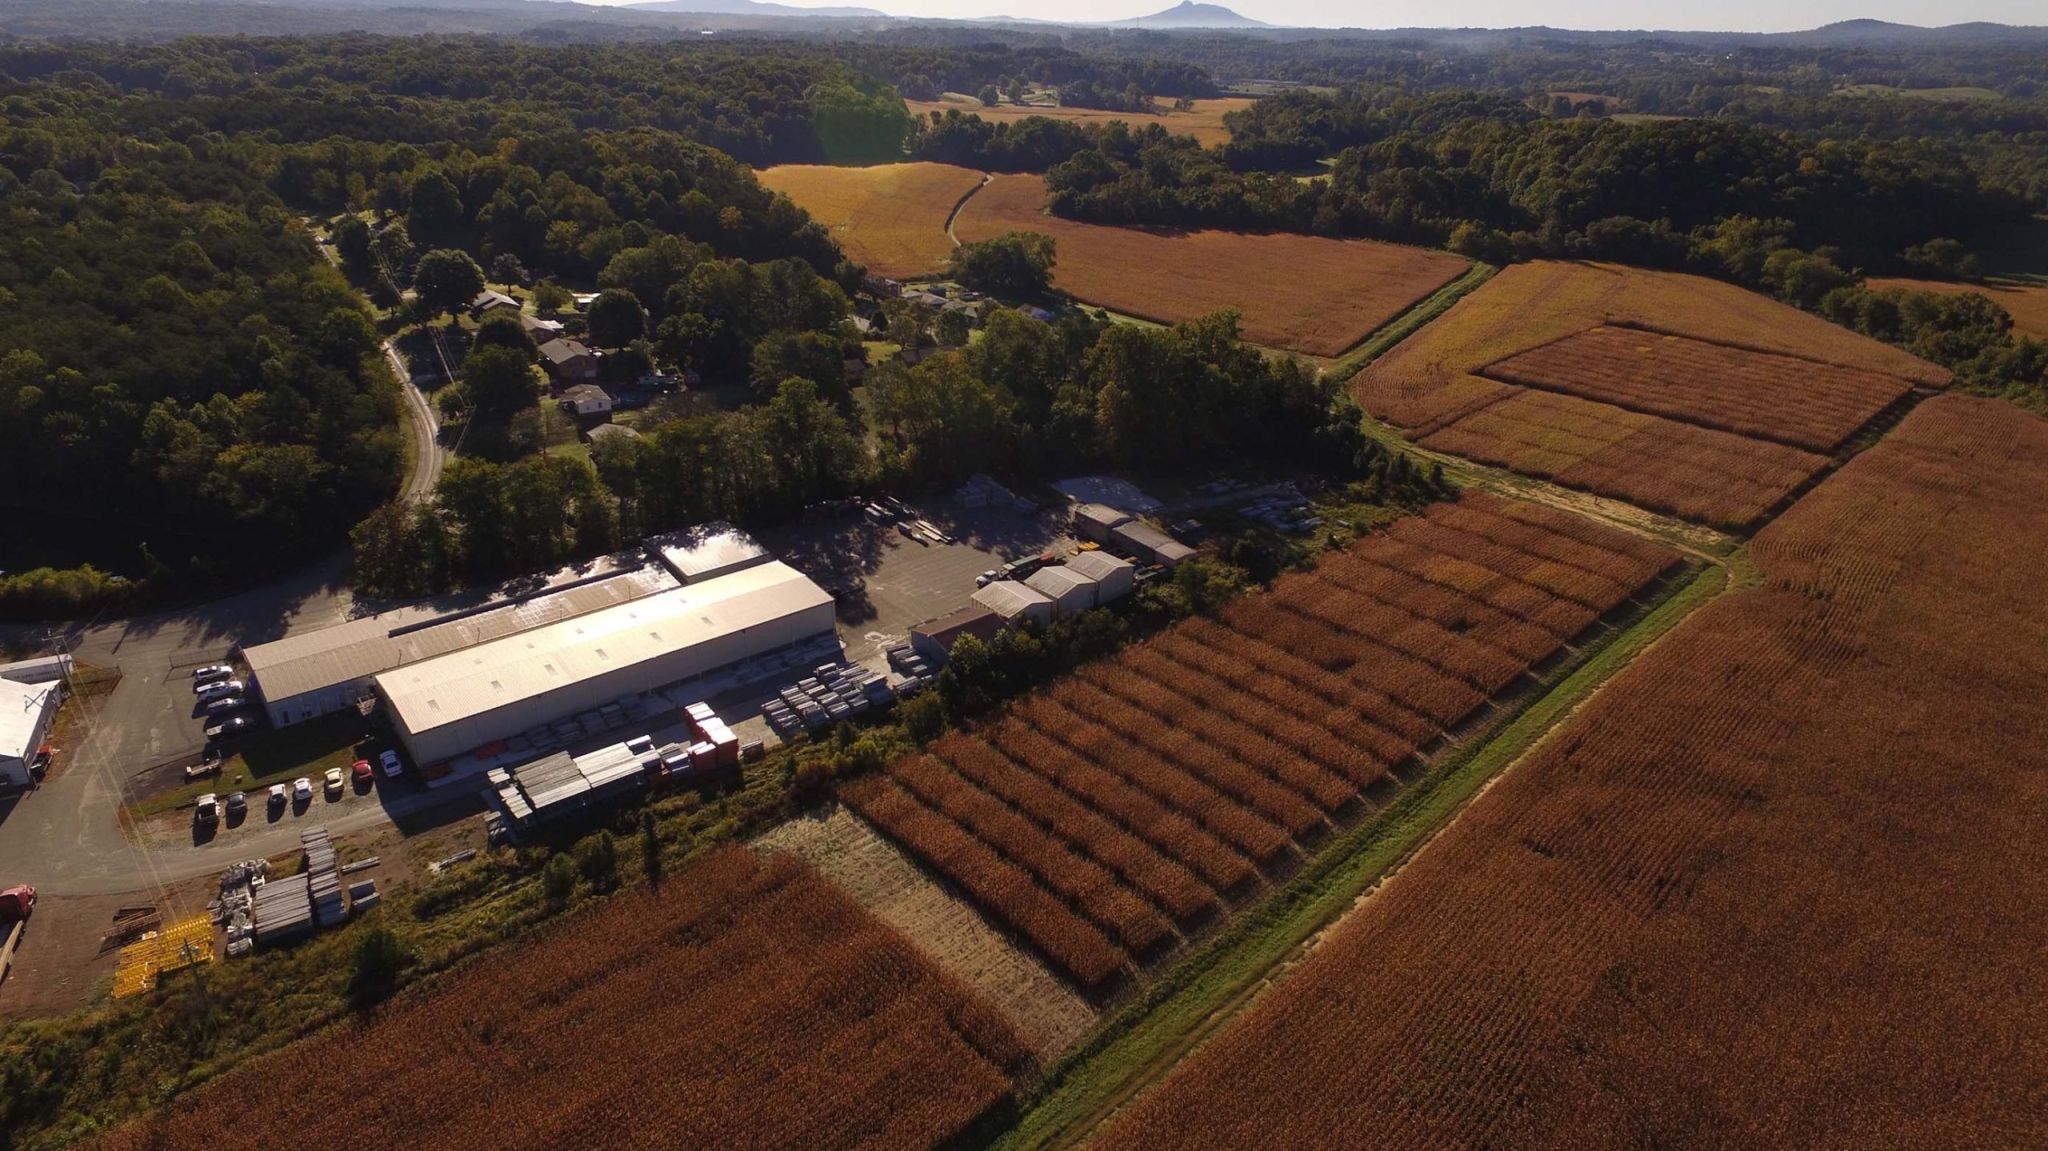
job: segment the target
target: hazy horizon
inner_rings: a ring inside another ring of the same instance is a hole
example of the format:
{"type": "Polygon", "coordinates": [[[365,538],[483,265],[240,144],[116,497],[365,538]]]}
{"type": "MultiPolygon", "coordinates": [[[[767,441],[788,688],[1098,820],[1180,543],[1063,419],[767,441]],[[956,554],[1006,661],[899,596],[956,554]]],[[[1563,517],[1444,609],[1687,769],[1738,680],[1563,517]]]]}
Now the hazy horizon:
{"type": "MultiPolygon", "coordinates": [[[[1401,28],[1508,28],[1538,25],[1577,30],[1772,32],[1804,30],[1845,20],[1865,18],[1932,27],[1980,21],[2013,24],[2048,24],[2048,14],[2037,0],[1971,0],[1958,4],[1939,4],[1926,0],[1842,0],[1789,4],[1760,0],[1735,0],[1710,7],[1659,0],[1574,0],[1532,4],[1519,0],[1478,0],[1450,7],[1425,0],[1393,0],[1369,6],[1335,0],[1219,0],[1225,6],[1249,18],[1281,25],[1312,27],[1401,28]]],[[[904,17],[979,18],[1007,16],[1076,22],[1102,22],[1146,15],[1172,6],[1180,0],[1124,0],[1109,6],[1090,0],[776,0],[797,7],[849,6],[871,8],[904,17]]],[[[630,3],[636,0],[584,0],[595,3],[630,3]]]]}

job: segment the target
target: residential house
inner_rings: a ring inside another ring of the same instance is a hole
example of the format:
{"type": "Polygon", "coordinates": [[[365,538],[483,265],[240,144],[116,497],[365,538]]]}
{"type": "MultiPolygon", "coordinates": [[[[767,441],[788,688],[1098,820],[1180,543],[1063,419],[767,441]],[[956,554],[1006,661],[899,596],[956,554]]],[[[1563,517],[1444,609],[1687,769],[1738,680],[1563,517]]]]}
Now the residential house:
{"type": "Polygon", "coordinates": [[[560,406],[572,415],[580,417],[601,416],[608,418],[613,408],[613,400],[609,393],[595,384],[583,383],[568,387],[562,391],[559,400],[560,406]]]}
{"type": "Polygon", "coordinates": [[[582,433],[582,438],[594,447],[602,443],[637,440],[641,438],[640,434],[633,428],[625,424],[605,423],[590,428],[582,433]]]}
{"type": "Polygon", "coordinates": [[[601,354],[573,339],[557,338],[540,345],[539,353],[550,374],[558,385],[594,380],[600,372],[601,354]]]}

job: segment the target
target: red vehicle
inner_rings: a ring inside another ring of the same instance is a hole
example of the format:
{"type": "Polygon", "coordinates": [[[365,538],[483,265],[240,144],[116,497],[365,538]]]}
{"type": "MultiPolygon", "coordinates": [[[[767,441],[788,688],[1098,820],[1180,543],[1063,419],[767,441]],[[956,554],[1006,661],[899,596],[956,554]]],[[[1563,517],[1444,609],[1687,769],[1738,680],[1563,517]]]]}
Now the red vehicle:
{"type": "Polygon", "coordinates": [[[360,787],[368,787],[372,782],[374,777],[372,768],[368,760],[360,759],[353,763],[351,770],[352,778],[355,784],[360,787]]]}
{"type": "Polygon", "coordinates": [[[0,890],[0,925],[28,919],[36,903],[37,897],[36,889],[32,886],[23,884],[0,890]]]}

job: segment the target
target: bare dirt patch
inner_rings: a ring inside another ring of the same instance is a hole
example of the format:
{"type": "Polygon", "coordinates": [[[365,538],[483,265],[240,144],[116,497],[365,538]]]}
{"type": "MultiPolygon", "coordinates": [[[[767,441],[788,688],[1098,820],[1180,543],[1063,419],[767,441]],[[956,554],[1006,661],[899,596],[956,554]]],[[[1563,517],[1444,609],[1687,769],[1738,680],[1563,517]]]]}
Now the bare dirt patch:
{"type": "Polygon", "coordinates": [[[792,854],[818,868],[876,916],[898,929],[939,965],[977,991],[1010,1019],[1043,1062],[1071,1046],[1096,1020],[1096,1010],[1042,964],[996,931],[971,907],[924,874],[913,862],[845,809],[836,805],[824,813],[791,819],[754,841],[756,849],[792,854]]]}

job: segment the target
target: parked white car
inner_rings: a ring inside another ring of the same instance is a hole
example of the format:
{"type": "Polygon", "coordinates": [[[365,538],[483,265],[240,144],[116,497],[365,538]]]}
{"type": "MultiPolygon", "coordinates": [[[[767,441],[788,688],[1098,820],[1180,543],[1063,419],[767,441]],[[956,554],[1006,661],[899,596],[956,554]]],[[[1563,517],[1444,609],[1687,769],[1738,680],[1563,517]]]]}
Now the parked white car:
{"type": "Polygon", "coordinates": [[[244,685],[240,680],[228,679],[195,686],[194,692],[202,701],[241,695],[244,691],[244,685]]]}
{"type": "Polygon", "coordinates": [[[195,683],[202,683],[232,677],[235,669],[230,665],[224,664],[214,664],[196,668],[192,673],[192,678],[195,683]]]}
{"type": "Polygon", "coordinates": [[[310,802],[313,797],[314,791],[312,782],[309,777],[299,777],[293,782],[292,791],[294,800],[298,802],[310,802]]]}

